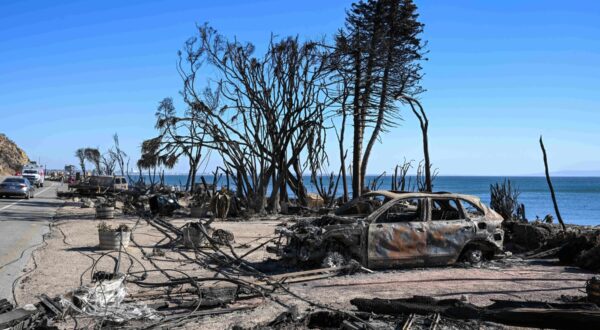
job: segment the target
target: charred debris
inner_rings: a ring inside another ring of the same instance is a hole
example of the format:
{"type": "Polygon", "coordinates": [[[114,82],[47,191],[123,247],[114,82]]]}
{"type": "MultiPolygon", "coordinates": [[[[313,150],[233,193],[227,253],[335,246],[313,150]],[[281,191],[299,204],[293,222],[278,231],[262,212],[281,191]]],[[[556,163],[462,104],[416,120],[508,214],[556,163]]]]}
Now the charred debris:
{"type": "MultiPolygon", "coordinates": [[[[133,192],[106,192],[79,198],[75,190],[67,199],[78,200],[82,206],[91,203],[98,209],[114,208],[113,218],[128,214],[139,217],[138,222],[148,223],[164,238],[153,247],[142,246],[135,239],[136,227],[110,227],[111,218],[105,219],[99,231],[110,232],[114,240],[112,249],[100,255],[93,265],[103,258],[114,259],[114,269],[98,269],[94,266],[83,274],[81,286],[56,297],[41,295],[38,303],[15,308],[7,300],[0,303],[0,327],[17,329],[51,328],[65,322],[90,323],[99,328],[174,328],[208,317],[231,313],[243,313],[258,307],[254,298],[273,301],[288,310],[269,322],[250,328],[323,328],[340,329],[411,328],[415,329],[476,328],[494,329],[512,326],[555,328],[596,327],[600,322],[600,279],[592,278],[583,289],[588,294],[563,302],[495,301],[492,305],[481,307],[462,300],[439,300],[429,297],[403,297],[396,299],[361,298],[350,301],[353,309],[337,309],[295,294],[289,284],[361,272],[371,273],[380,268],[458,264],[462,267],[473,265],[484,268],[488,264],[528,258],[558,258],[559,262],[595,271],[600,270],[600,230],[568,225],[565,231],[557,225],[540,221],[506,220],[473,196],[447,193],[410,193],[394,191],[375,191],[335,208],[287,208],[305,215],[291,215],[276,229],[275,236],[241,254],[235,241],[235,232],[212,228],[215,221],[253,221],[231,207],[232,193],[207,184],[193,194],[172,192],[165,188],[133,192]],[[189,263],[208,271],[210,275],[202,277],[175,269],[166,269],[155,262],[167,250],[178,254],[189,263]],[[247,256],[260,250],[272,252],[271,267],[262,268],[246,260],[247,256]],[[131,249],[140,249],[144,258],[154,267],[131,273],[122,263],[140,263],[131,253],[131,249]],[[301,312],[280,297],[286,296],[305,301],[313,309],[301,312]],[[199,215],[181,227],[170,224],[173,218],[190,218],[191,214],[199,215]],[[148,280],[150,273],[162,273],[163,281],[148,280]],[[143,289],[130,295],[126,289],[133,286],[143,289]],[[426,249],[427,245],[437,243],[446,248],[426,249]],[[181,251],[193,251],[193,257],[181,251]],[[441,257],[433,251],[444,252],[441,257]]],[[[242,323],[235,328],[248,329],[242,323]]]]}
{"type": "Polygon", "coordinates": [[[101,248],[110,250],[94,258],[93,266],[82,274],[80,286],[55,297],[40,294],[38,303],[15,308],[9,301],[0,301],[0,328],[19,329],[52,328],[66,323],[76,326],[84,322],[96,328],[176,328],[222,314],[242,314],[258,308],[265,301],[273,302],[287,310],[270,321],[249,326],[240,321],[234,329],[286,329],[309,328],[350,329],[503,329],[508,326],[548,328],[597,328],[600,324],[600,278],[592,277],[581,290],[587,294],[558,301],[520,301],[498,300],[487,306],[473,305],[466,299],[437,299],[425,296],[401,297],[396,299],[356,298],[349,301],[353,308],[335,308],[294,292],[291,284],[341,276],[351,276],[357,272],[372,273],[384,268],[441,266],[450,267],[481,267],[506,265],[528,259],[553,259],[564,265],[575,266],[595,272],[600,271],[600,228],[556,225],[551,216],[531,221],[526,220],[525,206],[518,202],[519,192],[508,180],[490,187],[492,204],[490,208],[474,196],[444,192],[427,192],[428,180],[418,179],[412,192],[401,190],[407,186],[406,165],[396,168],[391,190],[380,190],[379,178],[368,184],[373,189],[345,203],[343,198],[323,198],[321,194],[304,196],[306,201],[288,199],[276,216],[284,218],[272,237],[242,252],[235,238],[238,233],[213,227],[214,221],[248,221],[264,216],[228,185],[218,188],[216,182],[196,184],[191,192],[178,191],[162,184],[136,184],[121,190],[114,179],[107,184],[105,178],[93,176],[69,186],[69,191],[59,193],[59,197],[79,203],[82,208],[95,208],[96,218],[103,220],[98,227],[101,248]],[[166,251],[179,255],[181,260],[207,272],[201,276],[188,271],[160,266],[157,261],[165,256],[166,251]],[[134,238],[138,223],[147,223],[162,237],[154,246],[143,246],[134,238]],[[248,255],[266,250],[273,257],[266,266],[247,261],[248,255]],[[112,226],[110,222],[122,216],[138,217],[135,227],[112,226]],[[114,267],[98,269],[99,261],[104,258],[114,260],[114,267]],[[302,312],[284,296],[307,304],[310,308],[302,312]],[[137,248],[151,267],[147,267],[130,252],[137,248]],[[171,219],[191,219],[182,226],[174,226],[171,219]],[[150,279],[149,274],[161,274],[162,280],[150,279]],[[137,263],[143,270],[129,271],[137,263]],[[134,293],[127,293],[130,287],[140,288],[134,293]]]}

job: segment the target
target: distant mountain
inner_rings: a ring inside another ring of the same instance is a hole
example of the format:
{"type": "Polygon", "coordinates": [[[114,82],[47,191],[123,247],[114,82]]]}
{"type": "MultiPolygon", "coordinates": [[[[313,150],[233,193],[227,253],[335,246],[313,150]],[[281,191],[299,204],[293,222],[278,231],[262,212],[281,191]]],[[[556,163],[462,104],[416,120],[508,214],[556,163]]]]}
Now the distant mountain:
{"type": "Polygon", "coordinates": [[[16,171],[20,170],[21,167],[29,162],[29,159],[25,152],[20,148],[11,140],[4,134],[0,133],[0,175],[13,175],[16,171]]]}
{"type": "MultiPolygon", "coordinates": [[[[551,171],[550,173],[551,177],[600,177],[600,170],[560,170],[556,171],[551,171]]],[[[541,172],[536,173],[532,173],[519,175],[516,176],[531,176],[535,177],[540,176],[545,176],[545,173],[541,172]]]]}
{"type": "Polygon", "coordinates": [[[560,171],[551,172],[552,177],[553,176],[559,176],[578,177],[596,177],[600,176],[600,170],[562,170],[560,171]]]}

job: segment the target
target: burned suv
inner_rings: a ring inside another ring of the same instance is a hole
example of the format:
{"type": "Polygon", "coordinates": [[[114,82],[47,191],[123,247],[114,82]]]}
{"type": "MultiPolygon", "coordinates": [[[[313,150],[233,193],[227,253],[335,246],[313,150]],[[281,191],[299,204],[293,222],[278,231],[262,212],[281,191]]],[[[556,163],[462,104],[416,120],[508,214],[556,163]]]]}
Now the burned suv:
{"type": "Polygon", "coordinates": [[[476,196],[448,193],[415,193],[380,191],[373,191],[353,200],[337,209],[334,215],[328,215],[314,219],[301,221],[289,227],[278,227],[275,233],[280,235],[275,246],[269,246],[268,251],[294,263],[305,263],[320,264],[324,267],[340,266],[353,259],[370,268],[385,268],[405,266],[443,265],[452,263],[462,259],[475,264],[486,258],[491,258],[502,250],[504,234],[501,225],[503,218],[484,204],[476,196]]]}

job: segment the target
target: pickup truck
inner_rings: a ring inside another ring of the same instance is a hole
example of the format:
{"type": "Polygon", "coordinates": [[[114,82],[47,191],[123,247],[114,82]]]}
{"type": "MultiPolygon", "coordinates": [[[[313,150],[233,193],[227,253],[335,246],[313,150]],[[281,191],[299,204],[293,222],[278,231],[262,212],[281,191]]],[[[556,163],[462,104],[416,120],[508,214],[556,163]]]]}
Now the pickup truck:
{"type": "Polygon", "coordinates": [[[42,166],[32,165],[27,165],[23,168],[22,175],[22,176],[30,181],[31,185],[38,187],[42,187],[44,186],[45,178],[45,174],[44,169],[42,166]]]}

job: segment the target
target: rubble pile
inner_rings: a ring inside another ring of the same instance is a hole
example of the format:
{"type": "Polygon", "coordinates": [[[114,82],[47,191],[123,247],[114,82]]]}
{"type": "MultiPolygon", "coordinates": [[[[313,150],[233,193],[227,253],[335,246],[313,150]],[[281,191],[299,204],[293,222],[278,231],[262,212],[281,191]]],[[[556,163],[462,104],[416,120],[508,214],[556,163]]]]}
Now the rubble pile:
{"type": "Polygon", "coordinates": [[[587,270],[596,271],[600,271],[600,228],[575,226],[568,226],[564,232],[559,225],[539,222],[519,222],[512,221],[503,223],[506,234],[505,249],[515,253],[523,253],[529,257],[558,258],[561,263],[565,265],[573,265],[587,270]]]}
{"type": "Polygon", "coordinates": [[[600,271],[600,229],[592,230],[581,232],[566,241],[557,253],[560,261],[565,264],[572,264],[584,269],[595,271],[600,271]]]}
{"type": "Polygon", "coordinates": [[[429,297],[416,296],[408,299],[368,299],[358,298],[351,301],[352,305],[356,306],[359,311],[387,315],[439,315],[450,318],[462,320],[478,320],[514,326],[542,328],[567,329],[581,329],[585,328],[594,329],[600,327],[600,308],[594,303],[555,303],[532,301],[518,301],[496,300],[492,305],[481,307],[456,299],[439,300],[429,297]]]}

